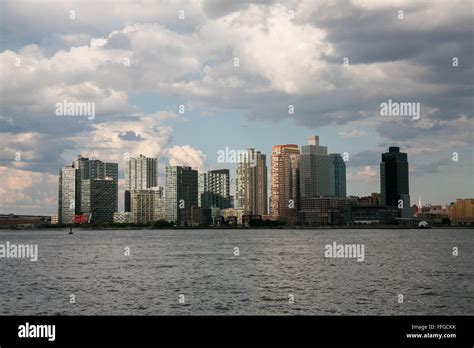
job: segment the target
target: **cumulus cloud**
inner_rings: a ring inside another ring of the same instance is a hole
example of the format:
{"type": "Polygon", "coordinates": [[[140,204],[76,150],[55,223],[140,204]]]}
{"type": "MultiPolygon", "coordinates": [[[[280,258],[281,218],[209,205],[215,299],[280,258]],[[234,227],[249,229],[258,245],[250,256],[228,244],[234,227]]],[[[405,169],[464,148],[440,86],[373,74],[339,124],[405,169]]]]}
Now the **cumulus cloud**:
{"type": "Polygon", "coordinates": [[[37,173],[0,166],[0,205],[3,213],[23,213],[27,214],[33,212],[37,212],[48,215],[56,213],[57,209],[57,192],[58,180],[57,176],[45,173],[37,173]]]}
{"type": "Polygon", "coordinates": [[[347,175],[347,179],[349,183],[354,182],[370,183],[374,183],[377,181],[378,177],[378,172],[377,172],[370,166],[364,166],[362,169],[354,172],[353,170],[349,170],[347,175]]]}
{"type": "Polygon", "coordinates": [[[204,171],[204,162],[206,157],[201,151],[194,148],[188,145],[182,146],[174,146],[168,149],[166,154],[169,160],[169,165],[176,166],[189,166],[200,171],[204,171]]]}

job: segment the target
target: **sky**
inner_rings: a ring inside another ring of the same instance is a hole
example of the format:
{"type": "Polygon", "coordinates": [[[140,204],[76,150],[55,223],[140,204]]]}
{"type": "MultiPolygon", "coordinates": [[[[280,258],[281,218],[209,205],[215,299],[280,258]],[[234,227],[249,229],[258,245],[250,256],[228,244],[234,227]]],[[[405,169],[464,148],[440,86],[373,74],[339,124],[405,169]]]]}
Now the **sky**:
{"type": "Polygon", "coordinates": [[[227,167],[235,178],[235,164],[218,162],[218,151],[237,150],[253,147],[266,154],[269,171],[272,146],[289,143],[305,145],[309,136],[319,135],[321,145],[328,147],[329,153],[347,153],[347,194],[361,196],[380,191],[380,155],[393,145],[408,153],[411,203],[416,203],[420,195],[424,204],[447,204],[457,198],[474,198],[473,164],[474,6],[472,0],[448,1],[303,0],[299,1],[213,1],[97,0],[67,1],[1,0],[0,5],[0,68],[0,213],[37,214],[51,215],[57,213],[58,170],[73,161],[79,155],[119,163],[119,207],[123,208],[123,165],[125,157],[141,154],[159,158],[159,185],[163,187],[163,172],[166,165],[187,165],[202,171],[227,167]],[[420,105],[420,116],[381,116],[381,104],[390,101],[420,105]],[[96,117],[57,115],[56,104],[65,102],[94,104],[96,117]]]}

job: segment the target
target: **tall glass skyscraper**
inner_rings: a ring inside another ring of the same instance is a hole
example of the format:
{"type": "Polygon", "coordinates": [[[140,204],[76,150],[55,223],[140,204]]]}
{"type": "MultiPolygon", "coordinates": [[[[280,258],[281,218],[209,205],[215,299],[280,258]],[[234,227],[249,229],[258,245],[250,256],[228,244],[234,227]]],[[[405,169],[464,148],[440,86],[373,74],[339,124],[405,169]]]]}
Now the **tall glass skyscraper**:
{"type": "Polygon", "coordinates": [[[329,154],[330,164],[329,170],[330,182],[330,195],[334,197],[342,198],[346,197],[346,167],[345,162],[340,154],[329,154]]]}
{"type": "Polygon", "coordinates": [[[409,177],[407,155],[406,153],[401,153],[399,147],[389,147],[389,152],[382,154],[382,161],[380,165],[381,195],[381,204],[392,207],[399,207],[399,200],[403,201],[402,217],[410,217],[409,177]]]}
{"type": "Polygon", "coordinates": [[[308,140],[308,145],[302,146],[300,158],[300,189],[301,199],[314,197],[329,196],[330,194],[330,160],[327,154],[327,147],[319,145],[319,136],[311,136],[308,140]]]}
{"type": "Polygon", "coordinates": [[[69,166],[66,166],[60,169],[59,174],[58,207],[58,219],[59,223],[68,224],[73,222],[73,218],[76,213],[76,170],[73,165],[69,166]]]}
{"type": "Polygon", "coordinates": [[[190,215],[191,207],[198,207],[198,172],[190,167],[172,166],[166,166],[165,171],[165,199],[166,203],[165,212],[166,220],[171,222],[184,223],[188,222],[190,215]]]}
{"type": "MultiPolygon", "coordinates": [[[[118,180],[112,177],[108,176],[103,178],[90,179],[90,207],[89,211],[92,215],[91,221],[94,222],[104,223],[113,222],[113,215],[118,209],[118,180]]],[[[84,196],[88,193],[83,192],[82,196],[84,196]]]]}
{"type": "Polygon", "coordinates": [[[131,211],[131,190],[145,190],[157,186],[157,158],[150,158],[140,154],[140,157],[132,157],[125,161],[125,169],[124,167],[125,181],[124,185],[125,193],[124,200],[126,213],[131,211]]]}
{"type": "Polygon", "coordinates": [[[198,206],[201,207],[207,207],[208,203],[207,204],[206,198],[204,194],[208,191],[208,173],[200,173],[198,176],[198,206]]]}

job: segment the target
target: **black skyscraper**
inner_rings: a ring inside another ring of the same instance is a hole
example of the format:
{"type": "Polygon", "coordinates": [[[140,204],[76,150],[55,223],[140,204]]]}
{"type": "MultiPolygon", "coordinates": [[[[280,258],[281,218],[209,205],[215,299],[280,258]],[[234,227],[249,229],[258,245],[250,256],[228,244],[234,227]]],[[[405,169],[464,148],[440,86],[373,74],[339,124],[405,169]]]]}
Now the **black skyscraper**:
{"type": "Polygon", "coordinates": [[[382,205],[397,207],[399,199],[402,199],[404,203],[404,208],[407,204],[409,208],[409,182],[408,167],[407,154],[400,152],[398,147],[389,147],[389,153],[382,153],[382,161],[380,165],[381,193],[381,201],[382,205]]]}

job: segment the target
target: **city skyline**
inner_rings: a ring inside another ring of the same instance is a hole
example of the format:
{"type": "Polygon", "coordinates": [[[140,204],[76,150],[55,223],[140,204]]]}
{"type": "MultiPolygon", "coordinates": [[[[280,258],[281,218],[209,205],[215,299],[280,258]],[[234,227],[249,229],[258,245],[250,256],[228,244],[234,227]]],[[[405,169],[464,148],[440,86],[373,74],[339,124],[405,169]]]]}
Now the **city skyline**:
{"type": "MultiPolygon", "coordinates": [[[[130,190],[129,195],[134,191],[146,193],[154,191],[161,197],[165,198],[166,182],[166,173],[169,169],[176,168],[187,170],[195,171],[197,175],[196,187],[198,193],[197,206],[201,207],[201,193],[205,192],[209,194],[214,191],[208,189],[208,178],[211,173],[222,174],[224,171],[228,173],[228,183],[225,189],[229,193],[228,200],[235,200],[235,206],[229,208],[243,209],[243,206],[239,206],[236,197],[237,180],[239,168],[239,160],[248,165],[250,170],[254,166],[252,162],[258,157],[263,156],[266,165],[265,172],[268,172],[266,179],[267,192],[266,213],[270,215],[274,214],[271,209],[272,203],[272,187],[273,183],[272,168],[272,160],[273,156],[268,156],[257,149],[250,148],[243,150],[236,150],[242,157],[237,156],[237,162],[234,166],[234,170],[213,168],[206,171],[202,172],[189,166],[174,166],[166,165],[160,174],[157,164],[157,158],[151,158],[141,154],[132,155],[127,153],[125,158],[122,162],[122,166],[118,163],[106,162],[99,159],[83,157],[80,153],[71,164],[60,168],[58,176],[59,181],[58,192],[59,198],[61,193],[61,176],[70,168],[76,168],[80,175],[84,176],[84,168],[83,162],[91,162],[85,168],[92,173],[90,178],[99,179],[107,179],[106,170],[107,165],[117,165],[117,169],[112,169],[114,179],[119,180],[118,174],[123,166],[125,175],[124,181],[125,185],[117,185],[117,189],[118,195],[116,212],[130,212],[127,208],[126,202],[127,198],[127,186],[126,182],[127,174],[127,167],[133,163],[135,167],[135,171],[140,170],[143,175],[139,178],[137,173],[135,173],[129,169],[129,180],[133,177],[135,181],[139,181],[140,185],[135,184],[128,187],[136,187],[130,190]],[[202,190],[201,185],[202,176],[206,178],[205,185],[206,189],[202,190]],[[151,169],[147,168],[151,163],[151,169]],[[161,176],[161,182],[157,180],[161,176]],[[160,192],[156,192],[158,188],[160,192]]],[[[301,145],[301,150],[297,144],[276,145],[272,146],[274,155],[275,150],[298,149],[298,169],[297,173],[298,178],[297,193],[299,200],[296,200],[295,192],[292,194],[295,204],[299,207],[301,196],[300,186],[303,192],[305,185],[299,186],[300,175],[305,175],[300,172],[300,162],[304,147],[306,154],[314,153],[326,157],[324,164],[328,171],[329,177],[324,180],[324,191],[321,197],[364,197],[376,193],[381,195],[381,203],[385,205],[382,191],[383,183],[383,164],[385,156],[392,155],[392,152],[400,151],[398,147],[392,146],[388,147],[388,152],[379,154],[380,160],[379,165],[377,189],[372,192],[364,192],[358,195],[349,194],[341,195],[333,191],[334,180],[334,176],[340,174],[335,169],[335,164],[331,162],[341,161],[345,165],[346,161],[343,160],[341,154],[329,153],[328,148],[319,144],[319,136],[308,136],[308,145],[301,145]]],[[[459,197],[454,200],[446,204],[435,202],[428,202],[422,206],[438,205],[447,206],[451,203],[456,201],[459,197]]],[[[410,194],[408,188],[408,184],[406,184],[408,192],[408,207],[412,207],[415,203],[418,207],[418,202],[414,202],[410,204],[410,194]]],[[[207,196],[207,199],[214,202],[217,198],[219,202],[225,197],[219,198],[207,196]]],[[[53,213],[61,206],[61,200],[58,200],[56,208],[53,213]]],[[[347,186],[347,179],[343,182],[344,193],[347,186]]],[[[409,168],[407,165],[404,175],[409,175],[409,168]]],[[[317,194],[309,194],[309,197],[317,197],[317,194]]],[[[83,180],[78,180],[80,189],[83,180]]],[[[16,213],[18,212],[1,212],[3,214],[16,213]]],[[[74,193],[77,197],[81,197],[81,193],[74,193]]],[[[227,163],[224,162],[220,166],[225,167],[227,163]]],[[[84,198],[79,198],[78,202],[84,201],[84,198]]],[[[403,155],[407,158],[406,153],[400,153],[403,155]]],[[[79,203],[79,211],[82,204],[79,203]]],[[[78,211],[75,206],[73,210],[78,211]]],[[[392,200],[388,205],[393,204],[392,200]]],[[[232,162],[232,156],[229,161],[232,162]]],[[[34,215],[35,213],[28,212],[34,215]]]]}
{"type": "Polygon", "coordinates": [[[444,208],[440,205],[410,205],[410,183],[408,155],[392,145],[388,151],[380,154],[380,191],[361,197],[346,194],[345,160],[340,154],[328,154],[328,148],[319,144],[319,135],[308,136],[308,144],[301,147],[295,144],[276,145],[272,147],[270,179],[267,183],[266,155],[255,148],[237,152],[237,157],[227,154],[227,160],[233,161],[237,158],[235,187],[236,197],[230,195],[230,173],[228,169],[216,169],[202,173],[188,166],[165,166],[165,187],[158,187],[156,159],[144,156],[128,157],[123,161],[129,179],[133,178],[135,185],[128,185],[131,211],[119,211],[117,204],[118,191],[117,180],[118,164],[85,158],[79,155],[75,161],[59,170],[58,218],[50,218],[62,224],[91,222],[100,223],[150,224],[161,220],[181,226],[245,225],[264,221],[290,225],[323,225],[417,223],[424,217],[433,222],[439,223],[449,216],[464,222],[464,210],[468,216],[469,208],[459,208],[459,199],[444,208]],[[265,191],[270,185],[270,193],[265,191]]]}
{"type": "Polygon", "coordinates": [[[86,158],[78,155],[75,161],[59,170],[58,219],[60,223],[70,223],[76,219],[107,223],[122,221],[126,223],[150,223],[161,220],[184,225],[212,224],[221,217],[235,219],[247,214],[251,218],[277,221],[287,224],[339,224],[350,223],[354,219],[371,217],[381,221],[389,217],[394,218],[413,219],[423,208],[418,205],[416,211],[410,203],[408,156],[397,147],[389,147],[388,152],[381,153],[380,170],[380,192],[361,197],[346,194],[345,161],[340,154],[328,154],[328,148],[319,144],[319,135],[308,136],[308,144],[301,147],[295,144],[276,145],[272,147],[270,178],[267,182],[266,155],[255,149],[239,150],[237,157],[228,156],[229,162],[237,159],[235,189],[236,197],[230,194],[230,171],[226,169],[215,169],[204,173],[187,166],[166,166],[164,187],[158,186],[157,158],[149,158],[141,154],[135,157],[126,157],[123,162],[128,182],[124,191],[125,203],[128,197],[128,210],[119,210],[117,202],[119,191],[117,184],[118,164],[86,158]]]}
{"type": "MultiPolygon", "coordinates": [[[[190,166],[204,173],[214,168],[229,169],[233,181],[235,164],[219,164],[219,150],[255,148],[265,153],[269,177],[271,148],[277,144],[303,144],[308,134],[318,134],[331,153],[346,154],[347,195],[363,195],[379,191],[379,154],[392,146],[400,147],[410,158],[411,198],[423,197],[423,202],[446,205],[460,197],[474,197],[472,135],[474,131],[472,96],[474,54],[472,48],[472,7],[470,2],[416,1],[374,2],[357,0],[341,3],[326,1],[272,1],[211,4],[185,1],[126,1],[119,8],[107,1],[96,1],[89,7],[86,1],[18,1],[1,1],[1,22],[2,46],[0,53],[3,81],[11,81],[1,89],[0,209],[1,213],[49,214],[57,209],[57,169],[67,164],[78,154],[120,164],[126,154],[157,158],[160,186],[164,186],[164,168],[168,165],[190,166]],[[114,15],[103,19],[102,14],[113,11],[114,15]]],[[[118,184],[122,193],[125,185],[124,168],[119,166],[118,184]]],[[[124,196],[119,195],[119,206],[123,207],[124,196]]]]}

